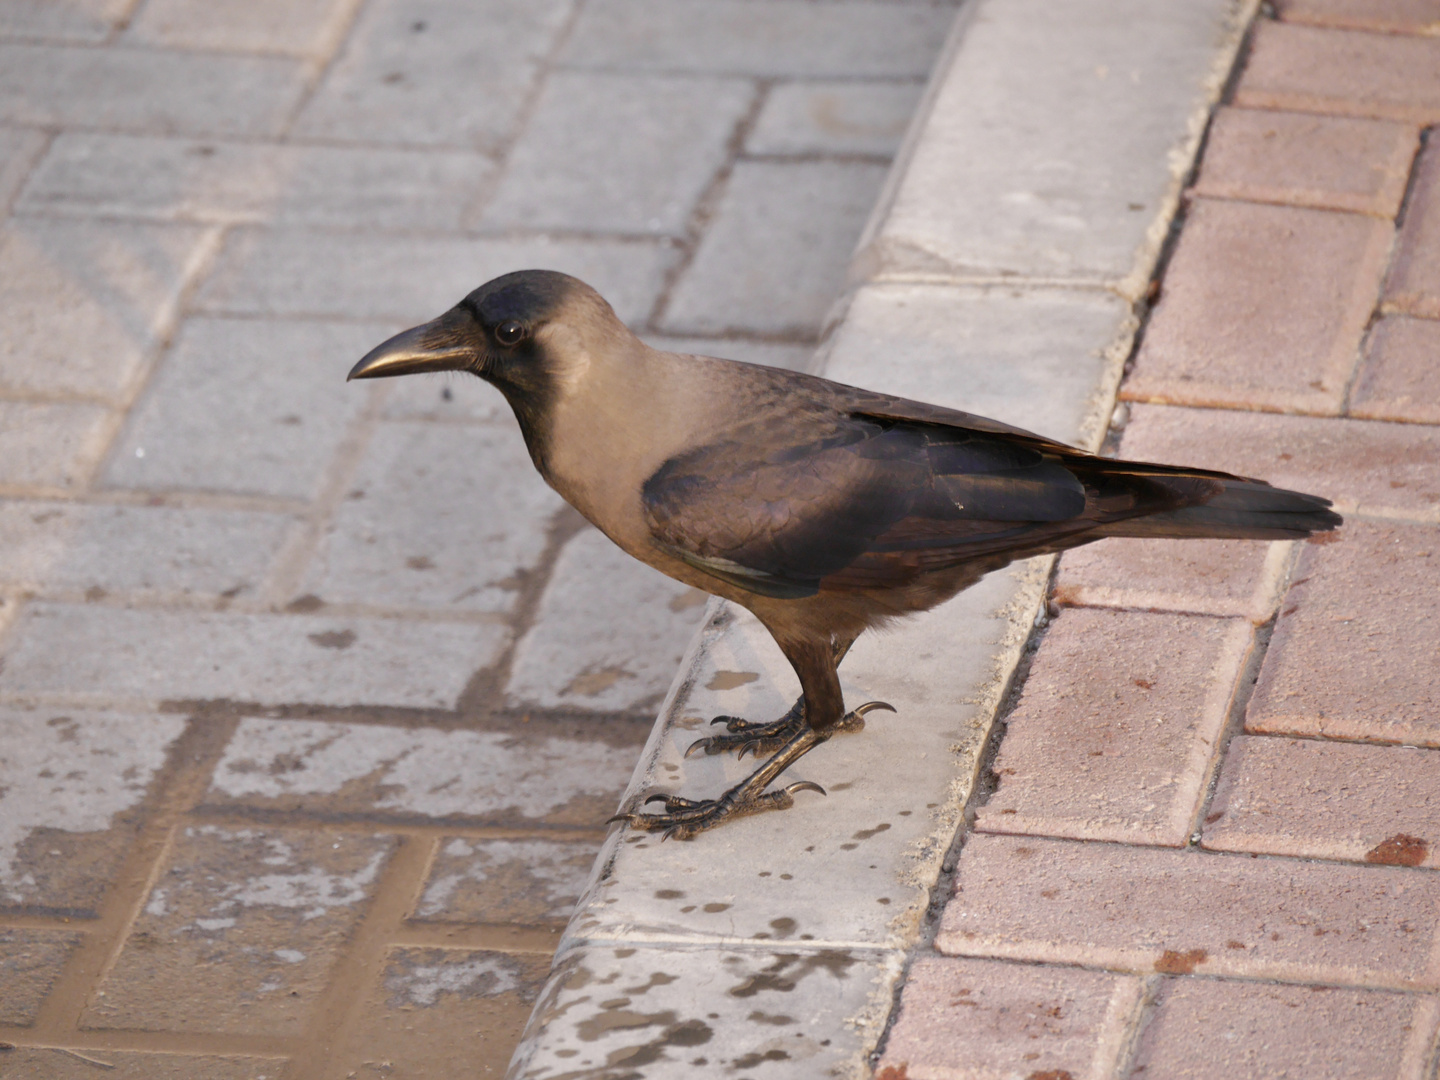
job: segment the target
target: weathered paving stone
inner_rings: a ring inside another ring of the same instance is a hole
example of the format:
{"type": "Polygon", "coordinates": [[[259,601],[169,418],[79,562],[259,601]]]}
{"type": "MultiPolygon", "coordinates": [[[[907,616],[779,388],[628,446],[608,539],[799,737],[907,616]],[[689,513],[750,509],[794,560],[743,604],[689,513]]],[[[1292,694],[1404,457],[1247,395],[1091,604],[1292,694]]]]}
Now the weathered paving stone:
{"type": "Polygon", "coordinates": [[[367,6],[340,56],[301,115],[296,132],[331,139],[496,149],[511,130],[537,71],[537,62],[547,53],[571,6],[569,0],[444,0],[389,0],[367,6]]]}
{"type": "Polygon", "coordinates": [[[1350,415],[1368,419],[1404,421],[1440,425],[1440,391],[1433,374],[1433,358],[1440,353],[1440,321],[1393,316],[1379,321],[1372,329],[1360,368],[1351,391],[1350,415]]]}
{"type": "Polygon", "coordinates": [[[208,490],[306,499],[315,495],[327,464],[348,425],[365,404],[365,391],[342,381],[350,365],[379,341],[384,329],[375,325],[300,321],[201,318],[188,320],[118,442],[103,476],[108,486],[163,490],[208,490]]]}
{"type": "Polygon", "coordinates": [[[365,909],[395,840],[388,836],[192,824],[179,829],[169,863],[159,874],[114,966],[81,1019],[83,1027],[294,1035],[300,1034],[336,960],[365,909]]]}
{"type": "Polygon", "coordinates": [[[304,702],[333,705],[380,704],[452,709],[472,673],[496,661],[506,633],[497,626],[392,620],[344,616],[145,610],[90,605],[32,602],[9,631],[5,668],[0,673],[0,695],[66,701],[141,701],[226,699],[269,704],[304,702]]]}
{"type": "Polygon", "coordinates": [[[876,1072],[880,1078],[904,1077],[908,1080],[986,1080],[1002,1077],[1111,1076],[1121,1047],[1125,1022],[1139,1005],[1141,991],[1140,980],[1073,968],[1009,964],[983,960],[922,957],[909,968],[898,1012],[876,1072]]]}
{"type": "Polygon", "coordinates": [[[1440,881],[1429,871],[1393,866],[1362,866],[1273,858],[1259,858],[1032,837],[979,835],[970,838],[960,859],[955,892],[943,914],[935,947],[945,954],[1082,965],[1137,973],[1192,974],[1412,990],[1434,990],[1440,977],[1430,957],[1440,920],[1440,881]]]}
{"type": "MultiPolygon", "coordinates": [[[[513,412],[499,391],[479,378],[469,374],[445,372],[413,375],[390,380],[386,386],[382,416],[388,420],[415,420],[453,422],[512,422],[513,412]]],[[[396,324],[395,331],[403,329],[403,325],[396,324]]]]}
{"type": "MultiPolygon", "coordinates": [[[[0,930],[0,979],[6,991],[0,997],[0,1024],[29,1026],[71,949],[80,939],[80,934],[58,930],[11,928],[0,930]]],[[[14,1075],[7,1068],[6,1077],[14,1075]]],[[[8,1066],[8,1059],[0,1059],[8,1066]]]]}
{"type": "Polygon", "coordinates": [[[563,502],[534,472],[518,429],[509,425],[384,424],[375,432],[344,501],[337,510],[300,591],[327,601],[449,611],[509,611],[516,601],[520,583],[544,551],[546,529],[563,502]]]}
{"type": "Polygon", "coordinates": [[[1440,866],[1440,751],[1410,747],[1366,745],[1326,740],[1239,736],[1231,741],[1204,827],[1203,845],[1210,849],[1350,860],[1378,864],[1440,866]]]}
{"type": "Polygon", "coordinates": [[[115,712],[6,707],[0,710],[0,907],[39,909],[84,916],[94,915],[110,880],[133,839],[137,812],[171,744],[184,730],[183,717],[115,712]]]}
{"type": "Polygon", "coordinates": [[[661,324],[669,334],[719,333],[740,330],[778,334],[815,335],[842,287],[849,256],[884,180],[885,166],[867,163],[815,162],[786,163],[741,161],[731,175],[714,220],[703,237],[694,261],[680,280],[661,324]]]}
{"type": "Polygon", "coordinates": [[[612,304],[622,321],[637,322],[649,314],[675,253],[669,241],[583,239],[402,236],[246,229],[235,234],[196,300],[200,308],[212,312],[396,320],[407,324],[435,317],[491,278],[525,267],[543,267],[571,274],[591,284],[612,304]]]}
{"type": "Polygon", "coordinates": [[[1246,716],[1246,730],[1259,733],[1313,735],[1440,746],[1440,689],[1434,676],[1435,657],[1440,654],[1440,616],[1432,600],[1440,583],[1440,547],[1434,525],[1406,525],[1353,521],[1329,543],[1305,545],[1293,584],[1285,598],[1246,716]]]}
{"type": "Polygon", "coordinates": [[[782,83],[771,88],[755,124],[746,140],[746,150],[752,154],[780,155],[799,154],[861,154],[890,158],[897,150],[924,89],[918,82],[852,82],[835,80],[782,83]]]}
{"type": "Polygon", "coordinates": [[[1387,309],[1430,319],[1440,318],[1440,146],[1430,144],[1422,154],[1417,164],[1409,200],[1385,290],[1385,305],[1387,309]]]}
{"type": "Polygon", "coordinates": [[[52,3],[47,0],[0,0],[0,35],[94,42],[104,40],[132,6],[128,0],[77,0],[67,3],[52,3]]]}
{"type": "Polygon", "coordinates": [[[0,127],[0,208],[7,207],[14,196],[47,146],[49,140],[42,131],[4,127],[0,127]]]}
{"type": "Polygon", "coordinates": [[[947,5],[841,2],[818,6],[798,0],[777,0],[759,5],[736,0],[599,0],[585,5],[559,59],[571,67],[603,67],[645,71],[718,72],[778,77],[811,76],[868,77],[925,76],[938,52],[954,12],[947,5]]]}
{"type": "Polygon", "coordinates": [[[1326,986],[1293,986],[1200,979],[1165,979],[1142,1031],[1130,1076],[1136,1078],[1161,1076],[1178,1080],[1199,1080],[1220,1076],[1302,1076],[1325,1080],[1397,1080],[1420,1074],[1407,1066],[1418,1065],[1434,1035],[1438,1006],[1433,998],[1326,986]]]}
{"type": "Polygon", "coordinates": [[[1347,29],[1356,29],[1395,33],[1433,33],[1437,21],[1432,0],[1281,0],[1276,5],[1276,14],[1282,21],[1347,29]]]}
{"type": "Polygon", "coordinates": [[[889,1009],[894,960],[864,949],[688,948],[671,945],[657,948],[592,947],[572,950],[560,957],[533,1014],[513,1074],[541,1080],[633,1070],[651,1065],[695,1078],[779,1078],[857,1074],[868,1049],[851,1024],[874,1021],[889,1009]]]}
{"type": "Polygon", "coordinates": [[[636,749],[596,741],[550,736],[523,737],[510,732],[446,731],[319,722],[248,719],[242,722],[217,769],[205,803],[212,806],[243,806],[293,811],[433,818],[471,818],[498,821],[596,826],[610,814],[634,766],[636,749]]]}
{"type": "Polygon", "coordinates": [[[411,918],[420,922],[511,923],[533,925],[567,919],[586,885],[599,845],[589,841],[561,841],[546,839],[472,839],[453,837],[443,841],[411,918]]]}
{"type": "Polygon", "coordinates": [[[45,127],[80,126],[110,130],[171,134],[260,136],[275,133],[305,87],[301,63],[283,58],[161,50],[110,48],[69,48],[35,44],[0,43],[0,121],[45,127]]]}
{"type": "Polygon", "coordinates": [[[872,285],[859,289],[825,354],[823,374],[834,380],[941,405],[993,418],[1072,444],[1088,443],[1098,436],[1101,415],[1109,416],[1109,401],[1100,402],[1094,390],[1109,366],[1108,352],[1126,339],[1129,315],[1126,306],[1113,295],[1073,291],[1007,290],[896,283],[872,285]]]}
{"type": "Polygon", "coordinates": [[[31,591],[83,591],[97,600],[111,593],[207,595],[219,598],[253,597],[293,521],[282,515],[218,510],[15,500],[0,502],[0,548],[7,552],[0,579],[31,591]]]}
{"type": "Polygon", "coordinates": [[[482,226],[497,228],[567,229],[617,233],[682,235],[699,197],[726,159],[729,141],[756,91],[750,81],[735,79],[650,77],[600,73],[556,72],[547,81],[534,113],[508,158],[504,176],[482,219],[482,226]]]}
{"type": "Polygon", "coordinates": [[[1122,283],[1127,295],[1144,290],[1159,239],[1159,215],[1191,164],[1187,144],[1201,129],[1233,7],[1219,0],[1171,6],[1139,0],[1089,0],[1057,7],[1042,0],[986,0],[973,8],[879,231],[867,238],[855,272],[868,278],[876,273],[1035,277],[1122,283]]]}
{"type": "Polygon", "coordinates": [[[169,319],[189,273],[203,231],[193,227],[113,222],[87,223],[15,218],[0,235],[0,322],[7,328],[0,342],[0,386],[7,390],[114,401],[130,389],[169,319]]]}
{"type": "Polygon", "coordinates": [[[102,406],[85,404],[42,404],[0,401],[0,484],[67,490],[83,487],[108,442],[113,422],[110,411],[102,406]]]}
{"type": "Polygon", "coordinates": [[[316,146],[63,132],[33,174],[18,205],[20,212],[75,216],[115,216],[167,220],[346,228],[443,230],[460,227],[464,209],[494,172],[494,162],[478,153],[442,150],[417,151],[374,147],[316,146]]]}
{"type": "Polygon", "coordinates": [[[127,27],[123,40],[190,50],[215,50],[276,53],[300,56],[319,55],[339,18],[343,18],[349,5],[340,0],[153,0],[141,7],[137,18],[127,27]]]}
{"type": "Polygon", "coordinates": [[[389,953],[378,984],[367,995],[349,1041],[336,1052],[336,1074],[368,1080],[406,1073],[420,1077],[502,1076],[521,1031],[547,977],[549,956],[442,949],[396,948],[389,953]]]}
{"type": "Polygon", "coordinates": [[[980,811],[975,826],[982,831],[1044,835],[1179,847],[1187,843],[1198,802],[1204,791],[1215,746],[1230,714],[1231,700],[1253,637],[1248,621],[1169,614],[1079,609],[1060,614],[1039,648],[993,765],[1000,785],[980,811]]]}
{"type": "Polygon", "coordinates": [[[92,1080],[102,1071],[107,1080],[282,1080],[284,1060],[272,1057],[210,1056],[86,1049],[73,1052],[57,1047],[35,1048],[19,1047],[5,1055],[6,1080],[92,1080]]]}
{"type": "Polygon", "coordinates": [[[707,598],[704,593],[666,577],[633,559],[596,530],[586,530],[571,540],[560,555],[541,603],[538,619],[518,647],[507,692],[516,703],[553,707],[604,710],[640,709],[658,704],[672,681],[676,667],[699,626],[707,598]]]}

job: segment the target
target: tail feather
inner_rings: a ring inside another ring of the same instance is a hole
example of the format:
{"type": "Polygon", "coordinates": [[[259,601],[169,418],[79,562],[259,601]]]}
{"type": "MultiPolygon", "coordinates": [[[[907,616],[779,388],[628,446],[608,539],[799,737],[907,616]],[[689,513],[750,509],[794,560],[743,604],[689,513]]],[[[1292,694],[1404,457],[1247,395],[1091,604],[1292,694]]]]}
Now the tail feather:
{"type": "Polygon", "coordinates": [[[1114,463],[1096,492],[1099,504],[1112,506],[1098,532],[1101,536],[1250,539],[1297,539],[1338,527],[1344,519],[1330,509],[1330,499],[1274,487],[1262,481],[1201,470],[1184,471],[1169,467],[1150,467],[1142,463],[1114,463]]]}

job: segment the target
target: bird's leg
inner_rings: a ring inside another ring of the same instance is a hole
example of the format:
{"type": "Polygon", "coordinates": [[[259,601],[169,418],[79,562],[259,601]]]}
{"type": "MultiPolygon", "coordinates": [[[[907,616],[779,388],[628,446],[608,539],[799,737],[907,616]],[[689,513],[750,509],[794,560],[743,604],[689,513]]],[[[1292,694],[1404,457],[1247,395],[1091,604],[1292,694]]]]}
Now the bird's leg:
{"type": "Polygon", "coordinates": [[[823,795],[826,791],[819,785],[809,781],[801,781],[771,792],[764,791],[769,784],[800,757],[829,737],[805,726],[754,773],[715,799],[693,800],[674,795],[654,794],[645,799],[643,804],[662,802],[664,813],[650,814],[634,811],[617,814],[611,821],[622,820],[635,827],[651,831],[663,831],[662,839],[687,839],[730,818],[770,810],[787,809],[794,804],[793,793],[803,790],[813,790],[823,795]]]}
{"type": "MultiPolygon", "coordinates": [[[[710,756],[735,749],[742,758],[748,752],[754,754],[777,751],[806,727],[805,696],[801,695],[784,716],[775,721],[767,722],[750,721],[740,717],[725,715],[716,716],[711,721],[711,725],[724,724],[727,733],[695,740],[685,751],[686,758],[701,751],[710,756]]],[[[864,729],[866,713],[877,709],[895,711],[887,702],[866,703],[842,715],[830,731],[853,732],[864,729]]],[[[856,638],[850,636],[833,640],[831,644],[831,666],[837,668],[856,638]]]]}

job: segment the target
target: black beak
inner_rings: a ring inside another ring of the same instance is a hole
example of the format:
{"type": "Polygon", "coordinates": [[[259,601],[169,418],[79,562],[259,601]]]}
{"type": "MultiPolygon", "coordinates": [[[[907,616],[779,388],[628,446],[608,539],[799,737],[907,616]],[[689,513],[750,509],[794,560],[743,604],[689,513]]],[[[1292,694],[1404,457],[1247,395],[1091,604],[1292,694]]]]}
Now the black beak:
{"type": "Polygon", "coordinates": [[[346,380],[389,377],[415,373],[471,369],[477,358],[474,350],[457,331],[455,313],[449,312],[439,318],[397,334],[370,351],[349,372],[346,380]]]}

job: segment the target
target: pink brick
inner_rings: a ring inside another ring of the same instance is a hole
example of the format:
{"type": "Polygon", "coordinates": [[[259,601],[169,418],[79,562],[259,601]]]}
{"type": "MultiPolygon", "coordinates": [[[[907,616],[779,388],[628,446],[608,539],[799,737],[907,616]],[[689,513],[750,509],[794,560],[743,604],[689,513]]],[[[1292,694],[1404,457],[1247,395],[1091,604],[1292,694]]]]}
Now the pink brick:
{"type": "Polygon", "coordinates": [[[1391,219],[1398,213],[1419,142],[1419,131],[1414,125],[1385,121],[1260,110],[1224,108],[1215,115],[1195,191],[1199,195],[1362,213],[1391,219]]]}
{"type": "Polygon", "coordinates": [[[1261,21],[1257,26],[1249,59],[1235,95],[1235,103],[1241,106],[1393,119],[1424,125],[1440,121],[1440,40],[1261,21]]]}
{"type": "Polygon", "coordinates": [[[1372,330],[1351,396],[1350,415],[1362,418],[1440,424],[1440,384],[1437,380],[1436,358],[1440,356],[1440,321],[1393,316],[1382,320],[1372,330]]]}
{"type": "Polygon", "coordinates": [[[1080,965],[1143,973],[1222,975],[1401,989],[1432,989],[1440,985],[1440,960],[1435,955],[1440,919],[1440,876],[1425,870],[1387,866],[1359,866],[1049,839],[978,834],[969,840],[961,857],[955,895],[943,913],[936,946],[941,953],[1080,965]]]}
{"type": "Polygon", "coordinates": [[[1280,573],[1270,544],[1236,540],[1114,539],[1103,540],[1066,553],[1061,560],[1054,596],[1058,603],[1072,606],[1121,608],[1246,617],[1255,622],[1265,622],[1276,611],[1280,573]]]}
{"type": "Polygon", "coordinates": [[[1440,751],[1313,740],[1240,736],[1231,741],[1205,824],[1203,845],[1210,849],[1288,855],[1398,865],[1440,867],[1440,751]]]}
{"type": "Polygon", "coordinates": [[[1137,979],[1071,968],[1015,965],[991,961],[926,957],[917,960],[908,973],[899,1012],[875,1073],[877,1080],[978,1080],[1002,1077],[1112,1076],[1127,1019],[1140,1008],[1141,984],[1137,979]]]}
{"type": "Polygon", "coordinates": [[[1362,216],[1299,208],[1202,199],[1194,201],[1133,371],[1120,393],[1125,400],[1248,408],[1333,415],[1339,412],[1364,330],[1377,299],[1392,232],[1389,223],[1362,216]]]}
{"type": "Polygon", "coordinates": [[[1360,512],[1440,521],[1440,428],[1372,422],[1153,406],[1135,406],[1126,430],[1121,453],[1131,458],[1225,470],[1331,498],[1342,513],[1360,512]]]}
{"type": "Polygon", "coordinates": [[[1353,522],[1326,545],[1307,545],[1296,570],[1297,578],[1286,598],[1246,716],[1246,731],[1314,735],[1440,746],[1440,612],[1440,536],[1434,526],[1353,522]]]}
{"type": "Polygon", "coordinates": [[[1309,1080],[1407,1080],[1418,1075],[1426,1036],[1433,1037],[1437,1017],[1435,999],[1403,994],[1320,986],[1290,986],[1205,979],[1168,979],[1162,984],[1138,1045],[1131,1080],[1212,1080],[1219,1077],[1294,1077],[1309,1080]]]}
{"type": "Polygon", "coordinates": [[[1277,15],[1284,21],[1336,28],[1433,35],[1440,34],[1440,3],[1435,0],[1276,0],[1277,15]]]}
{"type": "Polygon", "coordinates": [[[1065,611],[1051,627],[1037,654],[993,766],[1000,786],[979,813],[976,828],[986,831],[1179,846],[1187,843],[1216,744],[1228,717],[1233,691],[1251,643],[1252,629],[1246,620],[1094,609],[1065,611]]]}
{"type": "Polygon", "coordinates": [[[1440,143],[1433,139],[1417,165],[1413,189],[1405,214],[1384,297],[1386,310],[1430,318],[1440,318],[1440,143]]]}

